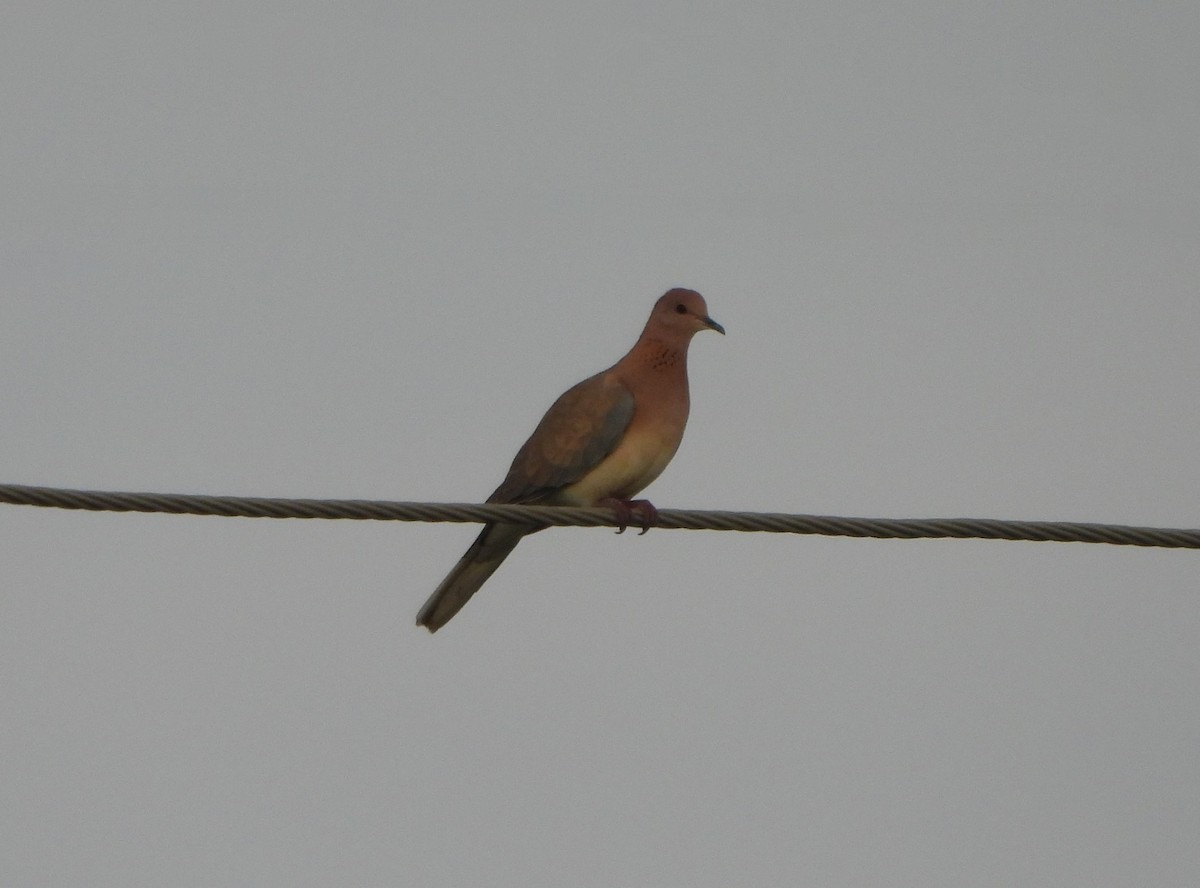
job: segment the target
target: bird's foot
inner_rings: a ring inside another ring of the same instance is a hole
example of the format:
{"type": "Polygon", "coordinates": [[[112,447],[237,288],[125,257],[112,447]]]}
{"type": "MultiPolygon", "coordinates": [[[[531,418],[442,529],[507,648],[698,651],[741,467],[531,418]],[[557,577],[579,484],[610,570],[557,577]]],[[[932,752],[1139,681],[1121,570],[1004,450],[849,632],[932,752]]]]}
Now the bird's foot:
{"type": "Polygon", "coordinates": [[[642,529],[638,535],[644,535],[653,526],[658,525],[659,514],[657,509],[649,500],[633,500],[628,504],[632,512],[640,516],[642,529]]]}
{"type": "Polygon", "coordinates": [[[650,528],[658,523],[658,511],[654,505],[647,500],[624,500],[614,497],[609,497],[600,501],[598,505],[609,507],[615,512],[618,527],[617,534],[622,534],[633,521],[635,515],[640,518],[639,523],[642,529],[638,535],[644,535],[650,528]]]}

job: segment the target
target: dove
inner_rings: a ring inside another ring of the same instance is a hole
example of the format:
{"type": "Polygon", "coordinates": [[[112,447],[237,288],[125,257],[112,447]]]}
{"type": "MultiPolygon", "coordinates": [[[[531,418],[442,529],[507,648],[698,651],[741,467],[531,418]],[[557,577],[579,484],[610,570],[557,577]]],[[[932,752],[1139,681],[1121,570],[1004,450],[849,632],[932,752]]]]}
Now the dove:
{"type": "MultiPolygon", "coordinates": [[[[610,507],[615,511],[620,533],[638,515],[643,533],[657,520],[657,510],[648,501],[631,499],[657,478],[676,453],[683,436],[689,412],[687,353],[694,334],[708,329],[724,334],[724,328],[709,316],[704,298],[692,289],[671,289],[657,300],[642,333],[629,352],[615,364],[568,389],[551,406],[513,460],[507,476],[486,502],[495,503],[610,507]]],[[[497,522],[486,524],[478,537],[421,608],[416,623],[434,633],[458,613],[524,537],[544,527],[497,522]]]]}

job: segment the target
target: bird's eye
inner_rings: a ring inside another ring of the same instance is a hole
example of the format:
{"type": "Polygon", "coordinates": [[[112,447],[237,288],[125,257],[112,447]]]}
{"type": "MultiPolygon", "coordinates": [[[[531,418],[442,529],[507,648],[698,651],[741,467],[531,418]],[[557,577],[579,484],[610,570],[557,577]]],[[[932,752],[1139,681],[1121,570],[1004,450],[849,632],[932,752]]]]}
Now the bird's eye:
{"type": "Polygon", "coordinates": [[[675,311],[680,314],[685,314],[687,311],[686,307],[681,303],[676,305],[675,311]]]}

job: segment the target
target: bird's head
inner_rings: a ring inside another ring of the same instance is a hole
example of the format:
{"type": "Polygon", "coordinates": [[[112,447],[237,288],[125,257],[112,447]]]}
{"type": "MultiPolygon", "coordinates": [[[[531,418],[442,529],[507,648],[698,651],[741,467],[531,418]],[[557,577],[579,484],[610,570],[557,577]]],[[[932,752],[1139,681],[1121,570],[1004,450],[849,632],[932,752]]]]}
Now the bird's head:
{"type": "Polygon", "coordinates": [[[647,326],[663,332],[670,332],[673,336],[688,339],[696,332],[708,329],[724,334],[724,328],[709,316],[704,298],[697,292],[689,289],[675,288],[666,293],[658,299],[653,309],[647,326]]]}

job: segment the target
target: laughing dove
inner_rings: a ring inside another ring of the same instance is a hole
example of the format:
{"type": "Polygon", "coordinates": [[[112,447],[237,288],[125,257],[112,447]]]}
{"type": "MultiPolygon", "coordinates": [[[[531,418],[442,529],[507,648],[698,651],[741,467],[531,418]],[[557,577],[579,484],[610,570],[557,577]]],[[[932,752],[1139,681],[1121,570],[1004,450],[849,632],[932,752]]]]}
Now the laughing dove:
{"type": "MultiPolygon", "coordinates": [[[[658,515],[650,502],[630,499],[661,474],[681,443],[689,411],[686,359],[692,335],[707,328],[724,334],[724,328],[709,317],[704,299],[692,289],[672,289],[657,300],[643,331],[633,348],[615,365],[575,385],[557,399],[517,454],[504,481],[486,502],[578,506],[607,506],[615,509],[622,531],[635,511],[642,516],[643,533],[658,515]]],[[[500,565],[525,535],[543,528],[526,525],[489,523],[430,597],[417,615],[417,624],[435,632],[451,619],[500,565]]]]}

